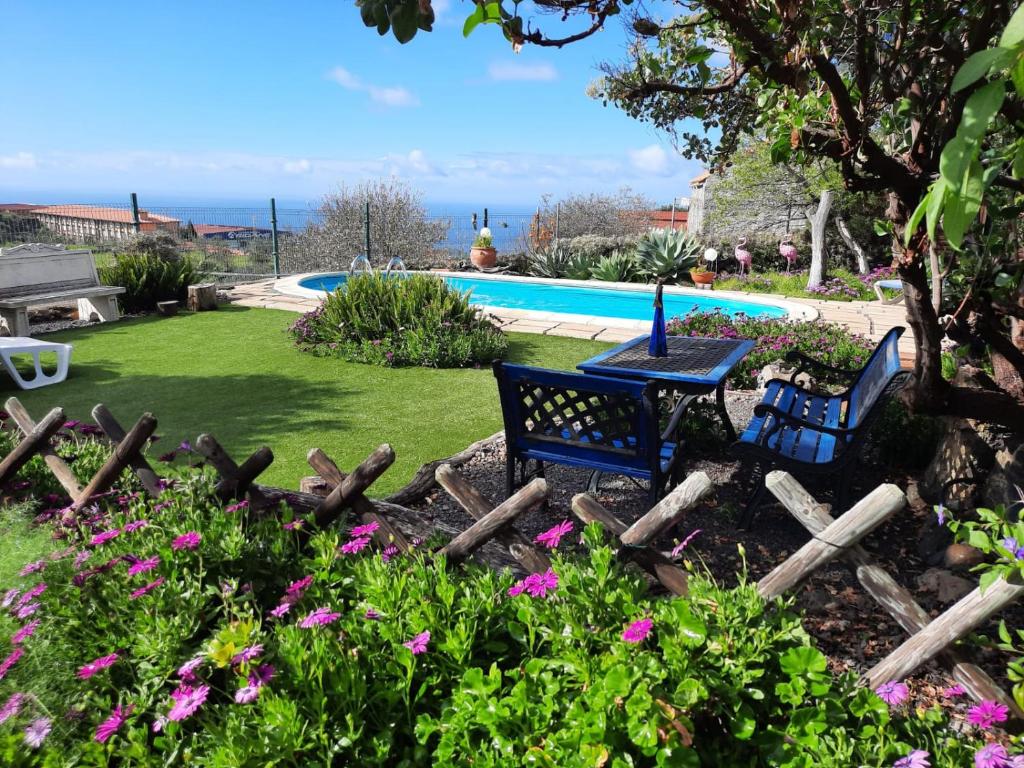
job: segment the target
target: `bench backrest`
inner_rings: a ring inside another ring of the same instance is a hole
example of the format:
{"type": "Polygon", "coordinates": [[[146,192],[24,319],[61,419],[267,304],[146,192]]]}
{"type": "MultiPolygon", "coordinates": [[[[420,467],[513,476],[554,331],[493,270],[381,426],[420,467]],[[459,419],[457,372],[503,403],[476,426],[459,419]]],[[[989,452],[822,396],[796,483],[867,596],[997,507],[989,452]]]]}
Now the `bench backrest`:
{"type": "Polygon", "coordinates": [[[898,348],[898,341],[905,329],[901,326],[890,330],[875,349],[850,390],[846,421],[848,428],[857,428],[869,415],[871,410],[894,378],[902,372],[898,348]]]}
{"type": "Polygon", "coordinates": [[[558,446],[560,451],[570,448],[601,454],[606,461],[616,461],[611,455],[617,455],[620,462],[639,467],[647,467],[659,450],[656,409],[649,385],[645,382],[563,372],[496,362],[493,367],[498,383],[508,446],[523,449],[558,446]]]}
{"type": "Polygon", "coordinates": [[[60,246],[41,244],[26,244],[0,250],[0,299],[21,297],[73,289],[94,287],[100,285],[92,253],[88,250],[66,250],[60,246]]]}

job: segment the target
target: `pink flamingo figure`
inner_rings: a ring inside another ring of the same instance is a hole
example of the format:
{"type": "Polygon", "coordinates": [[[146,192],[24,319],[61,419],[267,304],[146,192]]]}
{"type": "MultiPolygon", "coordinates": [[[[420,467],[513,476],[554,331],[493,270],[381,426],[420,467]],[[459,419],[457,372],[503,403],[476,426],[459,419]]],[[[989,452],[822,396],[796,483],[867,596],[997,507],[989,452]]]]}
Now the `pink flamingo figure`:
{"type": "Polygon", "coordinates": [[[787,261],[787,265],[786,274],[789,274],[798,257],[798,253],[797,248],[792,244],[792,234],[786,234],[780,243],[779,248],[779,252],[787,261]]]}
{"type": "Polygon", "coordinates": [[[747,242],[747,237],[741,237],[735,247],[734,254],[740,266],[740,275],[744,275],[744,270],[752,271],[752,254],[743,247],[747,242]]]}

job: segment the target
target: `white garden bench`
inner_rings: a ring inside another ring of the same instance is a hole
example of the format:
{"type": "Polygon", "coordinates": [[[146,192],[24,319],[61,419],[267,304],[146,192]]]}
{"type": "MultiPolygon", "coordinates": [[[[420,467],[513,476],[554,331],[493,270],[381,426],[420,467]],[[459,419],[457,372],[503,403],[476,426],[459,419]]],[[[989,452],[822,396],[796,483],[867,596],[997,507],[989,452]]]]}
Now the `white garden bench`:
{"type": "Polygon", "coordinates": [[[29,335],[28,306],[57,303],[71,299],[77,299],[79,315],[83,320],[96,316],[102,322],[115,321],[120,317],[116,297],[127,290],[123,287],[107,286],[100,283],[92,253],[88,250],[68,250],[59,245],[39,244],[26,244],[0,250],[0,315],[12,336],[25,337],[29,335]]]}

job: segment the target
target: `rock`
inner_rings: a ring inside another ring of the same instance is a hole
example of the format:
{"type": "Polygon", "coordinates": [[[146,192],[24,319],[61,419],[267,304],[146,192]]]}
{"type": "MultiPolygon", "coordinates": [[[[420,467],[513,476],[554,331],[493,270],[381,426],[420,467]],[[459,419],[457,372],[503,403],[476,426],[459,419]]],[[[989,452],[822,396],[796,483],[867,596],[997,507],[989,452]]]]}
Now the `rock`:
{"type": "Polygon", "coordinates": [[[1024,444],[1020,444],[1013,450],[1007,448],[995,453],[994,466],[981,491],[981,505],[987,508],[1002,506],[1008,509],[1021,509],[1024,492],[1024,444]]]}
{"type": "Polygon", "coordinates": [[[959,543],[953,543],[946,548],[943,555],[943,564],[945,568],[956,571],[967,571],[985,561],[985,554],[980,550],[967,544],[959,543]]]}
{"type": "Polygon", "coordinates": [[[976,586],[974,582],[965,578],[956,575],[947,570],[936,568],[930,568],[918,578],[918,588],[927,592],[934,592],[938,600],[944,603],[955,602],[973,590],[976,586]]]}
{"type": "Polygon", "coordinates": [[[952,544],[953,538],[952,532],[944,526],[938,525],[934,515],[930,515],[928,520],[920,529],[917,538],[917,547],[919,556],[929,565],[934,566],[943,564],[945,550],[952,544]]]}
{"type": "MultiPolygon", "coordinates": [[[[767,387],[768,382],[774,379],[782,379],[788,382],[791,381],[795,368],[787,366],[785,362],[780,360],[765,365],[759,373],[757,377],[757,390],[763,393],[767,387]]],[[[813,389],[815,385],[813,378],[806,372],[802,372],[797,378],[795,383],[802,387],[809,389],[813,389]]]]}

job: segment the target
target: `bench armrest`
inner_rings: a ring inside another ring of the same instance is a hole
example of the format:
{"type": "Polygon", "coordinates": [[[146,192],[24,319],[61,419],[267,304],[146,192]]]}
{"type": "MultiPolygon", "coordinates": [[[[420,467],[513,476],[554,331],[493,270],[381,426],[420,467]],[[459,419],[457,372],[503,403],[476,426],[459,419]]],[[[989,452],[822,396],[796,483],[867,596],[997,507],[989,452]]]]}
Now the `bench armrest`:
{"type": "Polygon", "coordinates": [[[697,396],[693,395],[683,395],[676,405],[671,415],[667,426],[660,436],[660,440],[664,442],[669,440],[675,436],[680,426],[681,421],[690,405],[697,396]]]}
{"type": "Polygon", "coordinates": [[[841,368],[824,363],[809,356],[798,350],[790,350],[785,357],[786,362],[797,363],[797,368],[790,379],[794,384],[797,376],[808,370],[819,370],[848,379],[851,383],[860,375],[861,371],[841,368]]]}
{"type": "Polygon", "coordinates": [[[759,403],[754,408],[754,415],[758,417],[772,416],[776,418],[776,423],[767,435],[773,434],[783,427],[789,426],[803,428],[831,435],[839,438],[848,439],[854,435],[856,431],[840,427],[830,427],[803,420],[772,405],[764,403],[759,403]]]}

